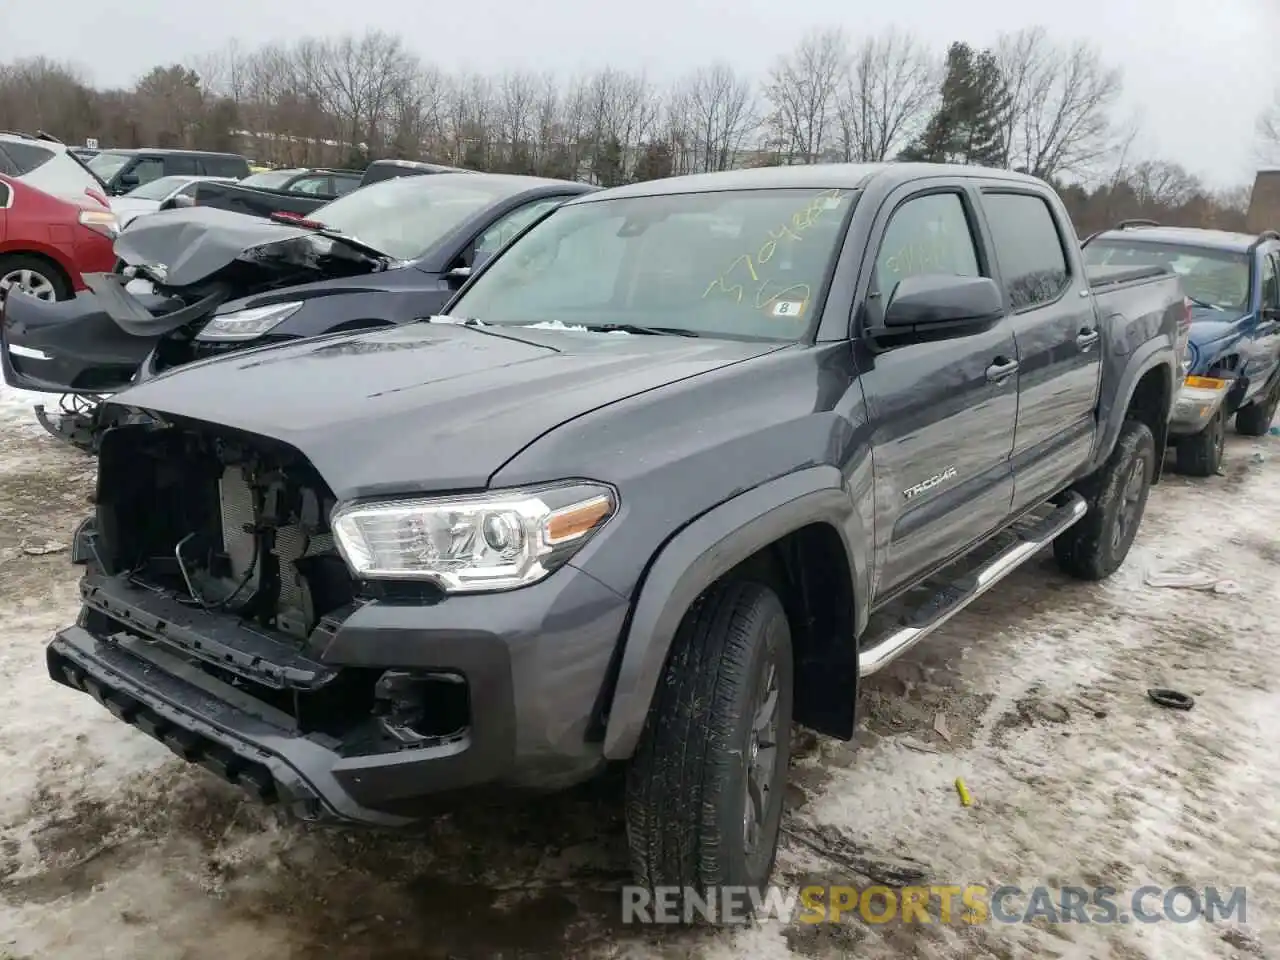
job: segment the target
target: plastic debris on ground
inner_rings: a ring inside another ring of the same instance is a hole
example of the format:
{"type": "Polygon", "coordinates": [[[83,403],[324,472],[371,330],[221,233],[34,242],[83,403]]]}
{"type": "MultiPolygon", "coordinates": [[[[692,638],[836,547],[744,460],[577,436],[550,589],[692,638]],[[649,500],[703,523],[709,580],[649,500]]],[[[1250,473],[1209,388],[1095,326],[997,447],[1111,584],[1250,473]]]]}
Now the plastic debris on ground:
{"type": "Polygon", "coordinates": [[[1222,578],[1209,571],[1183,568],[1179,569],[1158,570],[1148,569],[1144,575],[1144,582],[1150,586],[1161,588],[1204,590],[1226,595],[1239,594],[1242,588],[1233,580],[1222,578]]]}

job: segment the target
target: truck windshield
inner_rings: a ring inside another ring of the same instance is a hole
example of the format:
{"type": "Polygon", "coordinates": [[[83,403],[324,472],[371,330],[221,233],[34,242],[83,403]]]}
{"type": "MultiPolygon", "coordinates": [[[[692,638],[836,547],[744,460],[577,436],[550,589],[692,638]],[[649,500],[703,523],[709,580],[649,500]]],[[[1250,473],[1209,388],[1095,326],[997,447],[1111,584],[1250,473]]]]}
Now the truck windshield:
{"type": "Polygon", "coordinates": [[[134,154],[124,153],[100,152],[87,162],[88,168],[104,182],[109,181],[134,158],[134,154]]]}
{"type": "Polygon", "coordinates": [[[357,190],[317,208],[307,217],[320,222],[396,259],[411,260],[421,256],[448,233],[479,212],[509,197],[518,188],[509,181],[441,175],[394,178],[357,190]]]}
{"type": "Polygon", "coordinates": [[[518,325],[548,322],[574,326],[633,325],[734,339],[790,341],[803,338],[825,291],[857,192],[849,190],[787,188],[688,193],[599,200],[560,207],[502,254],[451,308],[451,314],[489,324],[518,325]]]}
{"type": "Polygon", "coordinates": [[[239,185],[271,189],[282,189],[293,179],[305,171],[297,169],[291,169],[282,171],[273,171],[256,173],[242,179],[239,185]]]}
{"type": "Polygon", "coordinates": [[[1202,304],[1224,311],[1244,311],[1248,307],[1250,274],[1248,257],[1245,253],[1190,245],[1097,239],[1083,248],[1086,266],[1161,266],[1170,269],[1181,278],[1185,294],[1202,304]]]}

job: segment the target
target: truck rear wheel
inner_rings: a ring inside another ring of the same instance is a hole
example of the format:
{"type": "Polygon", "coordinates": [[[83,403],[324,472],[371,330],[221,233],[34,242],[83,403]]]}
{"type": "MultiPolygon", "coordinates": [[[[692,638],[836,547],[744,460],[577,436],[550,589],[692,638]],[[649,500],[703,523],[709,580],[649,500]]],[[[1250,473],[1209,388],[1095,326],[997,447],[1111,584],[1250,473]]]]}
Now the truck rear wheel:
{"type": "Polygon", "coordinates": [[[1107,461],[1096,473],[1081,484],[1079,491],[1086,499],[1089,509],[1083,518],[1054,540],[1055,560],[1064,572],[1079,579],[1091,581],[1102,580],[1114,573],[1124,561],[1140,526],[1155,468],[1155,442],[1149,426],[1137,420],[1127,420],[1107,461]]]}
{"type": "Polygon", "coordinates": [[[1266,435],[1269,431],[1277,409],[1280,404],[1280,381],[1272,387],[1268,395],[1243,408],[1236,414],[1235,427],[1237,433],[1244,436],[1257,437],[1266,435]]]}
{"type": "Polygon", "coordinates": [[[1206,477],[1215,475],[1221,467],[1225,455],[1226,425],[1226,409],[1220,409],[1200,433],[1178,438],[1175,448],[1177,472],[1190,476],[1206,477]]]}
{"type": "Polygon", "coordinates": [[[729,886],[762,889],[771,875],[776,857],[789,759],[793,669],[790,629],[782,603],[771,588],[745,579],[714,586],[689,610],[674,639],[672,654],[657,689],[647,725],[628,770],[626,822],[632,865],[638,883],[650,889],[678,888],[681,902],[690,890],[703,897],[710,888],[729,886]]]}

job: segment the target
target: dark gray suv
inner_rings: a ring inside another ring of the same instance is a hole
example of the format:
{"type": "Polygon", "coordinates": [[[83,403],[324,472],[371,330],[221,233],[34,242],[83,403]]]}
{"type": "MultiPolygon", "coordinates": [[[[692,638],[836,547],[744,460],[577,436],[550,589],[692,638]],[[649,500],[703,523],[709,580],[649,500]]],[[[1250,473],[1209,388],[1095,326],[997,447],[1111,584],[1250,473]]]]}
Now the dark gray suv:
{"type": "Polygon", "coordinates": [[[162,177],[183,175],[225,177],[239,179],[251,174],[247,158],[235,154],[198,151],[143,148],[144,149],[102,150],[87,162],[88,167],[105,183],[110,194],[119,195],[126,193],[140,185],[162,177]]]}

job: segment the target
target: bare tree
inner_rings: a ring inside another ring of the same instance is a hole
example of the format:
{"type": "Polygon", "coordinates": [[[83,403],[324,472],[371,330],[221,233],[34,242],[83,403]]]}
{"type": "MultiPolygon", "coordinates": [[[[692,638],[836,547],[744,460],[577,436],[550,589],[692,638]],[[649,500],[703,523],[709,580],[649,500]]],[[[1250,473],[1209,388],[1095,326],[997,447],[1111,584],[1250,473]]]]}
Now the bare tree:
{"type": "Polygon", "coordinates": [[[0,69],[0,129],[31,131],[43,130],[69,140],[82,141],[84,137],[96,135],[99,118],[94,95],[81,72],[72,65],[38,57],[18,61],[0,69]]]}
{"type": "Polygon", "coordinates": [[[853,53],[848,70],[836,99],[840,151],[845,161],[874,162],[884,161],[901,150],[920,130],[927,121],[939,89],[939,64],[930,49],[908,34],[892,29],[882,35],[866,38],[853,53]]]}
{"type": "Polygon", "coordinates": [[[680,148],[692,151],[690,170],[702,172],[725,170],[734,165],[746,141],[759,124],[752,82],[725,63],[716,63],[696,71],[678,84],[668,102],[669,118],[678,115],[685,139],[680,148]]]}
{"type": "Polygon", "coordinates": [[[1258,145],[1258,160],[1265,164],[1280,163],[1280,88],[1278,88],[1272,104],[1263,113],[1259,118],[1257,123],[1258,145]]]}
{"type": "Polygon", "coordinates": [[[498,83],[496,108],[497,146],[500,155],[499,166],[512,173],[529,174],[534,172],[535,152],[534,144],[536,115],[541,87],[538,78],[527,73],[515,72],[506,74],[498,83]]]}
{"type": "Polygon", "coordinates": [[[1011,105],[1003,134],[1006,165],[1045,178],[1066,174],[1088,175],[1096,172],[1097,164],[1114,151],[1116,136],[1110,116],[1122,91],[1122,72],[1104,64],[1096,48],[1083,40],[1066,47],[1055,45],[1043,28],[1034,27],[1001,37],[996,49],[1011,105]]]}
{"type": "Polygon", "coordinates": [[[344,141],[357,153],[365,154],[380,149],[386,137],[391,108],[403,87],[411,81],[417,65],[416,58],[405,50],[399,38],[380,31],[370,31],[358,38],[344,37],[334,42],[305,41],[299,45],[298,52],[307,84],[337,121],[344,141]]]}
{"type": "Polygon", "coordinates": [[[848,67],[848,46],[844,32],[839,29],[814,30],[806,35],[792,52],[780,58],[770,72],[764,90],[773,110],[769,119],[778,152],[786,162],[813,163],[820,159],[827,147],[835,113],[837,94],[848,67]]]}
{"type": "Polygon", "coordinates": [[[1129,172],[1124,181],[1133,191],[1138,203],[1144,208],[1184,206],[1196,196],[1206,193],[1203,183],[1179,164],[1156,160],[1146,160],[1135,165],[1129,172]]]}

